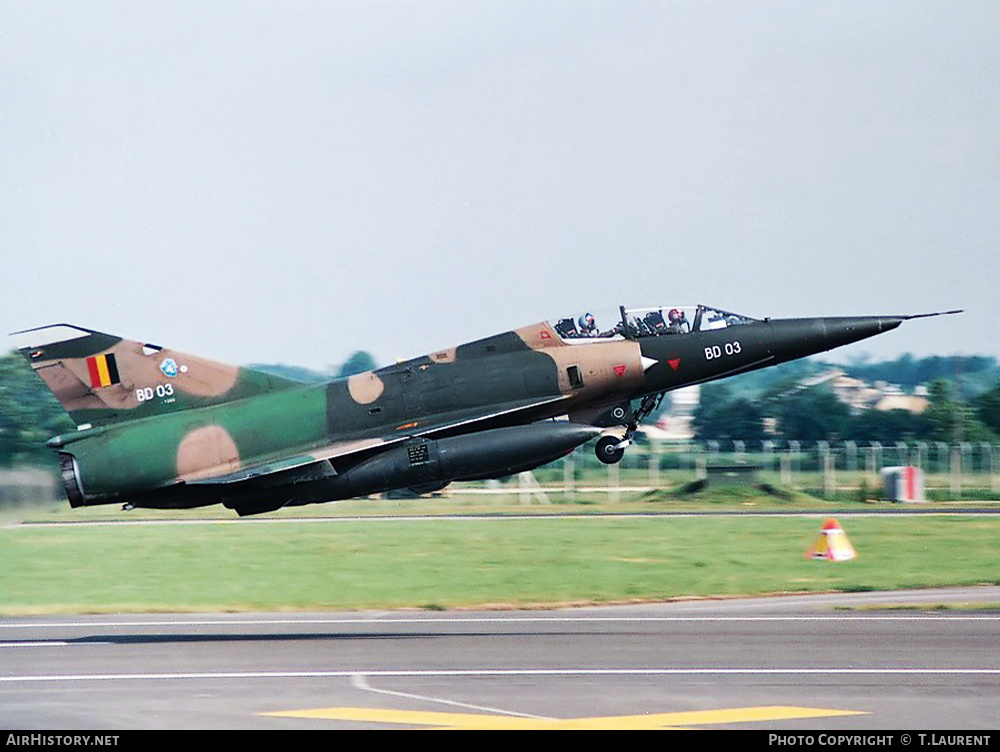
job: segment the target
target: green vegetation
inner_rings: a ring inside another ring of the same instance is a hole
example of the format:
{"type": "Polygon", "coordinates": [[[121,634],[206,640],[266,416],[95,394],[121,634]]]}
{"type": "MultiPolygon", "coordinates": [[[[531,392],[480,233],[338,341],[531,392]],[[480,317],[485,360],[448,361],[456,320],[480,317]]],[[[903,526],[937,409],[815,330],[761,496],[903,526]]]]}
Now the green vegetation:
{"type": "Polygon", "coordinates": [[[0,467],[8,466],[17,462],[35,464],[51,468],[54,473],[57,466],[54,455],[44,444],[50,437],[73,429],[73,424],[49,390],[18,353],[9,353],[0,357],[0,467]]]}
{"type": "Polygon", "coordinates": [[[752,396],[731,381],[708,384],[702,388],[700,403],[694,414],[694,427],[698,440],[741,440],[749,444],[758,444],[766,438],[806,441],[852,440],[858,442],[936,441],[996,442],[1000,436],[1000,383],[970,399],[963,399],[952,381],[940,378],[928,384],[928,408],[920,415],[899,409],[886,411],[864,410],[855,414],[825,386],[798,388],[794,383],[778,382],[769,390],[752,396]],[[764,429],[767,419],[773,421],[774,434],[768,438],[764,429]]]}
{"type": "Polygon", "coordinates": [[[917,358],[910,354],[905,354],[892,361],[869,362],[863,358],[833,365],[814,358],[793,361],[757,371],[731,377],[725,380],[736,396],[754,400],[772,392],[786,392],[795,385],[832,367],[841,369],[849,376],[871,383],[882,381],[895,384],[908,391],[938,380],[945,380],[953,384],[956,390],[963,395],[977,395],[995,386],[1000,378],[1000,367],[995,358],[983,356],[957,356],[917,358]]]}
{"type": "Polygon", "coordinates": [[[873,363],[858,361],[842,367],[854,377],[870,382],[883,381],[893,383],[910,390],[922,384],[928,384],[940,379],[954,382],[963,393],[974,394],[983,391],[997,382],[997,363],[994,358],[983,356],[935,356],[924,358],[916,358],[910,354],[904,354],[895,360],[873,363]]]}
{"type": "Polygon", "coordinates": [[[673,598],[839,590],[848,591],[1000,583],[994,548],[1000,532],[1000,519],[979,516],[845,517],[840,519],[860,558],[837,564],[806,559],[804,553],[818,535],[823,515],[774,517],[735,515],[704,517],[640,516],[480,517],[287,520],[189,520],[179,525],[137,525],[123,524],[19,526],[0,529],[0,614],[25,614],[89,612],[407,608],[446,609],[480,606],[530,606],[665,600],[673,598]]]}

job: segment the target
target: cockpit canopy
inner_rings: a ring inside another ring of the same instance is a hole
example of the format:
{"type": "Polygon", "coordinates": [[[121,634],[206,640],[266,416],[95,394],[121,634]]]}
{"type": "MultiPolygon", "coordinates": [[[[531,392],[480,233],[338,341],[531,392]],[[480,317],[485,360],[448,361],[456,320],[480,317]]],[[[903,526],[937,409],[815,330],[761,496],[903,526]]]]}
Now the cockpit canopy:
{"type": "Polygon", "coordinates": [[[623,306],[615,312],[604,311],[592,312],[588,311],[578,315],[556,319],[549,323],[562,339],[576,342],[596,338],[613,338],[636,339],[647,337],[686,334],[743,325],[757,321],[749,317],[702,305],[690,306],[666,306],[628,309],[623,306]]]}

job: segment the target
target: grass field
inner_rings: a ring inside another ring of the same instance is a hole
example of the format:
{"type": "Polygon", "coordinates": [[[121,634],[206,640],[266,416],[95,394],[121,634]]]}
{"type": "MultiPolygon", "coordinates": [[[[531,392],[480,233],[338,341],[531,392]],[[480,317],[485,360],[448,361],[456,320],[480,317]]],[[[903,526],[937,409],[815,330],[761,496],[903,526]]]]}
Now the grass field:
{"type": "Polygon", "coordinates": [[[841,517],[841,523],[859,555],[854,561],[835,563],[805,559],[804,553],[817,536],[827,504],[743,493],[722,505],[737,512],[732,516],[682,517],[656,515],[624,516],[621,512],[669,512],[675,506],[655,497],[640,497],[614,505],[579,497],[572,503],[522,507],[511,501],[452,498],[427,502],[367,502],[311,507],[302,512],[341,515],[303,519],[279,515],[259,520],[218,519],[221,509],[187,513],[134,513],[126,519],[148,520],[153,524],[116,524],[124,515],[113,509],[61,512],[45,519],[105,519],[92,525],[7,525],[0,530],[0,614],[418,608],[432,609],[626,602],[787,592],[848,591],[1000,583],[1000,518],[992,516],[884,515],[841,517]],[[792,507],[808,509],[815,516],[750,516],[744,511],[792,507]],[[156,524],[155,519],[182,520],[183,524],[156,524]],[[567,514],[610,510],[619,514],[567,514]]]}

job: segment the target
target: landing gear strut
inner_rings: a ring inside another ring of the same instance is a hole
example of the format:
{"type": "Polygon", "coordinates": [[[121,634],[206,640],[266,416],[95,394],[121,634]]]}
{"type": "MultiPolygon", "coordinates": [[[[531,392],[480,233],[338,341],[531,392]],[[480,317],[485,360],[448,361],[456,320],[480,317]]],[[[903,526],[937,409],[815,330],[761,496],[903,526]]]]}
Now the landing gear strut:
{"type": "Polygon", "coordinates": [[[638,410],[633,413],[632,421],[626,426],[624,436],[609,434],[601,437],[596,444],[595,452],[599,460],[606,464],[614,464],[620,461],[624,455],[625,448],[630,445],[640,422],[658,408],[666,392],[661,392],[644,397],[638,410]]]}

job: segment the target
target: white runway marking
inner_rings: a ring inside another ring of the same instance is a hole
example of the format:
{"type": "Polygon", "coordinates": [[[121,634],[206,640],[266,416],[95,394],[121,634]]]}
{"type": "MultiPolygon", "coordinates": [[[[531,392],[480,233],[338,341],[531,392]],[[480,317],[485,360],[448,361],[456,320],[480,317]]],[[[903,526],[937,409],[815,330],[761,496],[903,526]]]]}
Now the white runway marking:
{"type": "Polygon", "coordinates": [[[352,677],[352,685],[359,689],[369,692],[386,695],[430,702],[476,711],[480,711],[494,714],[541,720],[552,720],[546,717],[514,712],[488,707],[427,696],[375,688],[371,687],[367,682],[367,675],[359,673],[352,677]]]}

